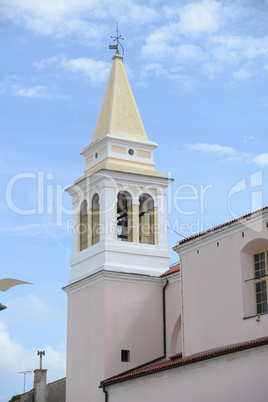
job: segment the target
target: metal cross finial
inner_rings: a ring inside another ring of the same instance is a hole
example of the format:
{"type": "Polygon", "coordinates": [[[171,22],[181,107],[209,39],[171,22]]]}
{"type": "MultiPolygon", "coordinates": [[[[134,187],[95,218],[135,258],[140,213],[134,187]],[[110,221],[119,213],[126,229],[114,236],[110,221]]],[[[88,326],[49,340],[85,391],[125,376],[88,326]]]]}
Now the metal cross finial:
{"type": "Polygon", "coordinates": [[[40,369],[42,369],[42,357],[45,356],[45,351],[37,351],[37,355],[40,356],[40,369]]]}
{"type": "Polygon", "coordinates": [[[109,49],[116,49],[116,54],[119,54],[118,45],[120,45],[122,49],[123,54],[124,56],[124,49],[121,43],[120,44],[120,40],[124,40],[124,38],[120,35],[118,35],[118,23],[116,24],[117,26],[117,31],[116,29],[117,36],[112,36],[110,37],[114,39],[114,43],[116,40],[117,44],[115,45],[111,45],[110,44],[109,49]]]}

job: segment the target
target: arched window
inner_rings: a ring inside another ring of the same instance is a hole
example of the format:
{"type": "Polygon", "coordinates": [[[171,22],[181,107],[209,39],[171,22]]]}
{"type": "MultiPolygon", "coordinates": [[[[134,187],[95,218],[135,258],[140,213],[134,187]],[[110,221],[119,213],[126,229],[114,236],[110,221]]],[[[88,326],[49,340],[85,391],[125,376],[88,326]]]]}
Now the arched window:
{"type": "Polygon", "coordinates": [[[139,198],[139,232],[140,230],[139,239],[139,243],[152,244],[156,244],[154,229],[154,219],[155,221],[154,213],[155,215],[154,206],[154,202],[151,196],[147,194],[142,194],[139,198]]]}
{"type": "Polygon", "coordinates": [[[131,196],[126,192],[122,192],[122,191],[118,193],[117,202],[117,240],[130,242],[132,241],[131,218],[131,196]]]}
{"type": "Polygon", "coordinates": [[[79,226],[80,244],[80,252],[88,247],[88,217],[87,206],[87,202],[88,201],[84,200],[81,205],[80,212],[80,222],[79,226]]]}
{"type": "Polygon", "coordinates": [[[96,244],[97,243],[100,241],[100,225],[99,206],[99,195],[97,194],[95,194],[92,199],[92,245],[96,244]]]}

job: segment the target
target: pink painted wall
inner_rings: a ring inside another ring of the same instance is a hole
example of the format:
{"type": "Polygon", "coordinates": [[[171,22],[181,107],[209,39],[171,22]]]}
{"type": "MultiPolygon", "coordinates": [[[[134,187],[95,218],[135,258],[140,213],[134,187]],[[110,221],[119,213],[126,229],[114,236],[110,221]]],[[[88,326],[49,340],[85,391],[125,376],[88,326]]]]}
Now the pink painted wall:
{"type": "Polygon", "coordinates": [[[251,402],[255,401],[262,402],[267,402],[267,397],[266,376],[268,361],[268,347],[264,346],[253,349],[196,363],[186,366],[143,377],[107,387],[109,395],[109,402],[161,402],[165,401],[172,402],[178,401],[189,402],[251,402]]]}
{"type": "Polygon", "coordinates": [[[82,289],[68,295],[67,345],[67,362],[66,385],[66,402],[83,401],[103,401],[103,392],[96,386],[104,375],[104,285],[101,281],[88,288],[82,289]]]}
{"type": "MultiPolygon", "coordinates": [[[[162,309],[162,281],[160,280],[158,284],[112,281],[105,280],[105,360],[106,364],[105,371],[105,378],[124,371],[147,362],[163,355],[163,332],[162,309]],[[130,350],[130,362],[121,362],[121,350],[130,350]]],[[[149,278],[146,279],[150,282],[149,278]]]]}
{"type": "Polygon", "coordinates": [[[185,356],[228,345],[242,342],[267,336],[268,330],[268,314],[262,315],[260,321],[256,321],[256,317],[242,319],[248,316],[256,314],[255,307],[254,281],[246,282],[243,281],[254,277],[253,266],[253,254],[262,248],[268,245],[268,230],[264,221],[261,232],[259,227],[249,228],[242,226],[235,234],[224,230],[216,232],[205,241],[205,236],[195,242],[195,249],[188,251],[181,250],[181,260],[183,299],[183,321],[184,325],[183,342],[183,350],[185,356]]]}
{"type": "MultiPolygon", "coordinates": [[[[113,273],[110,279],[104,276],[94,283],[94,275],[92,275],[92,283],[83,288],[68,294],[68,327],[67,350],[67,376],[66,401],[71,402],[75,400],[99,402],[103,400],[103,392],[98,388],[101,380],[163,356],[163,319],[162,292],[165,280],[160,278],[137,275],[113,273]],[[121,350],[130,350],[130,362],[121,362],[121,350]]],[[[167,320],[167,351],[168,355],[181,352],[180,331],[180,282],[178,280],[167,285],[166,292],[167,320]]]]}
{"type": "Polygon", "coordinates": [[[167,357],[173,356],[176,354],[182,353],[182,338],[181,305],[181,292],[180,275],[178,272],[176,275],[168,276],[169,283],[166,289],[166,319],[167,353],[167,357]]]}

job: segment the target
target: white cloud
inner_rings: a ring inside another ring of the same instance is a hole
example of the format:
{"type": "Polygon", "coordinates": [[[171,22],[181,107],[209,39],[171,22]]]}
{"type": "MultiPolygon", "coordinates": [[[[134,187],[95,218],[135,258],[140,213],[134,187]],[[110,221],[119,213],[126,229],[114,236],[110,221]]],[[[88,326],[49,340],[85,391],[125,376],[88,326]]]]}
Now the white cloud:
{"type": "Polygon", "coordinates": [[[172,48],[171,44],[173,40],[173,35],[176,35],[176,24],[168,24],[170,25],[159,28],[152,33],[146,38],[146,44],[142,47],[141,52],[141,56],[144,58],[151,58],[154,60],[163,59],[168,59],[172,53],[172,48]]]}
{"type": "Polygon", "coordinates": [[[264,13],[259,10],[247,8],[241,4],[228,4],[214,0],[203,0],[196,2],[191,2],[184,6],[164,7],[164,14],[169,20],[148,35],[141,50],[141,56],[148,62],[156,61],[169,70],[180,68],[180,74],[188,75],[189,80],[192,73],[188,66],[196,68],[210,79],[217,77],[227,71],[230,78],[241,82],[247,80],[260,71],[267,69],[268,53],[268,35],[255,37],[248,34],[246,27],[248,21],[255,24],[259,20],[267,21],[264,13]]]}
{"type": "MultiPolygon", "coordinates": [[[[238,151],[233,148],[215,144],[199,143],[193,144],[185,144],[184,146],[191,151],[196,151],[202,153],[209,154],[213,154],[216,156],[220,156],[230,161],[236,161],[243,160],[249,163],[256,163],[264,166],[268,165],[268,153],[264,153],[256,156],[252,155],[254,154],[238,151]]],[[[251,141],[257,141],[257,137],[251,136],[247,138],[246,137],[246,141],[250,140],[251,141]]]]}
{"type": "Polygon", "coordinates": [[[14,85],[13,91],[13,95],[16,96],[28,98],[50,98],[52,95],[49,88],[40,85],[36,85],[38,86],[26,88],[15,86],[14,85]]]}
{"type": "Polygon", "coordinates": [[[154,21],[159,18],[157,10],[149,6],[138,4],[137,1],[128,0],[124,0],[124,2],[115,2],[114,0],[102,1],[103,9],[108,9],[109,11],[108,17],[111,18],[111,15],[118,21],[130,24],[131,23],[135,23],[138,25],[142,24],[146,24],[154,21]]]}
{"type": "MultiPolygon", "coordinates": [[[[178,2],[174,5],[156,2],[149,2],[150,6],[142,4],[136,0],[126,0],[122,2],[115,2],[111,0],[62,0],[58,2],[51,0],[44,1],[40,0],[3,0],[0,4],[0,13],[2,20],[10,20],[40,34],[64,38],[76,35],[86,45],[92,45],[96,46],[111,34],[108,20],[115,19],[121,23],[131,25],[146,24],[138,40],[147,35],[141,50],[141,55],[148,64],[156,62],[161,64],[162,68],[170,73],[165,75],[182,85],[187,81],[195,85],[192,77],[197,71],[191,71],[190,67],[196,69],[210,79],[214,78],[228,71],[229,79],[242,83],[260,70],[264,71],[268,64],[268,36],[250,36],[246,27],[261,20],[264,25],[267,20],[265,12],[253,6],[245,5],[241,2],[225,2],[217,0],[206,0],[178,2]]],[[[107,67],[105,63],[88,58],[72,59],[56,56],[56,60],[52,58],[34,63],[39,68],[49,67],[49,62],[70,72],[82,74],[92,84],[105,81],[107,77],[107,67]],[[96,66],[99,70],[97,76],[93,71],[96,66]]],[[[39,86],[32,88],[18,90],[18,96],[31,97],[45,97],[49,94],[44,88],[39,86]]],[[[155,69],[155,73],[159,75],[159,69],[155,69]]]]}
{"type": "Polygon", "coordinates": [[[50,68],[58,64],[63,60],[64,60],[65,56],[63,55],[58,55],[53,57],[52,57],[33,62],[33,66],[39,69],[50,68]]]}
{"type": "Polygon", "coordinates": [[[88,10],[94,11],[96,2],[93,0],[64,0],[60,1],[48,0],[44,1],[40,0],[27,0],[23,1],[17,0],[2,0],[0,10],[3,19],[10,20],[20,25],[24,25],[28,29],[43,35],[56,34],[60,36],[64,36],[83,29],[80,23],[84,21],[81,19],[81,15],[88,10]]]}
{"type": "Polygon", "coordinates": [[[89,82],[93,84],[97,83],[106,82],[110,69],[110,65],[102,61],[97,61],[92,59],[86,58],[79,58],[75,59],[68,59],[70,60],[64,59],[59,65],[64,69],[73,73],[78,73],[86,77],[89,82]]]}
{"type": "Polygon", "coordinates": [[[192,151],[195,151],[208,154],[212,154],[216,156],[219,156],[226,159],[226,160],[233,161],[246,160],[244,161],[250,162],[251,160],[252,155],[250,153],[240,152],[231,147],[224,146],[216,144],[198,143],[194,144],[185,144],[186,148],[192,151]]]}
{"type": "Polygon", "coordinates": [[[195,144],[186,144],[186,147],[191,150],[200,152],[205,153],[211,153],[223,155],[228,156],[235,156],[236,152],[234,148],[219,145],[213,144],[201,143],[197,143],[195,144]]]}
{"type": "Polygon", "coordinates": [[[196,86],[198,82],[196,79],[189,77],[185,74],[181,74],[179,70],[178,69],[174,69],[170,70],[163,68],[161,64],[159,63],[147,63],[143,65],[142,77],[143,81],[146,77],[154,74],[157,77],[161,76],[165,76],[166,78],[175,82],[179,85],[187,90],[191,90],[196,86]]]}
{"type": "Polygon", "coordinates": [[[143,74],[149,74],[152,72],[154,72],[156,76],[164,75],[168,75],[169,71],[166,69],[164,69],[160,63],[147,63],[143,65],[142,75],[143,74]]]}
{"type": "MultiPolygon", "coordinates": [[[[100,61],[89,58],[76,58],[69,59],[61,54],[56,56],[33,62],[33,66],[39,70],[44,69],[55,68],[63,70],[70,73],[77,74],[84,77],[88,83],[93,85],[106,82],[110,71],[110,64],[100,60],[100,61]]],[[[45,86],[43,85],[27,86],[22,85],[18,77],[7,77],[5,81],[0,84],[0,95],[8,93],[13,96],[31,99],[33,98],[48,99],[54,97],[66,99],[66,95],[57,94],[56,86],[45,86]]]]}
{"type": "Polygon", "coordinates": [[[30,352],[24,349],[22,345],[11,339],[8,331],[8,327],[3,323],[5,322],[0,322],[0,342],[1,346],[0,351],[0,374],[1,376],[5,375],[6,376],[14,374],[18,372],[18,366],[23,370],[28,370],[34,368],[34,362],[33,357],[30,352]]]}
{"type": "Polygon", "coordinates": [[[222,7],[220,1],[203,0],[200,2],[194,2],[187,5],[180,9],[179,14],[180,20],[178,26],[181,32],[186,35],[189,34],[194,34],[206,32],[212,32],[217,31],[220,25],[221,18],[220,12],[222,7]]]}
{"type": "Polygon", "coordinates": [[[27,297],[21,298],[17,298],[9,302],[9,309],[11,312],[16,312],[16,316],[17,316],[16,320],[19,320],[18,317],[23,317],[23,320],[30,321],[38,322],[46,320],[54,314],[52,308],[45,303],[45,301],[39,298],[34,295],[28,295],[27,297]]]}
{"type": "Polygon", "coordinates": [[[208,0],[201,0],[203,1],[189,3],[183,7],[169,8],[163,8],[168,14],[169,18],[173,17],[172,21],[154,31],[146,38],[146,42],[141,51],[142,57],[152,57],[156,60],[162,58],[167,58],[170,54],[178,60],[181,58],[186,61],[190,58],[194,58],[199,59],[203,52],[201,47],[195,43],[189,43],[191,40],[195,40],[197,34],[201,34],[206,33],[210,34],[218,30],[221,24],[220,22],[223,18],[222,7],[220,1],[208,0]],[[180,43],[186,39],[188,43],[180,43]]]}
{"type": "Polygon", "coordinates": [[[27,14],[30,16],[42,17],[45,19],[58,19],[65,15],[72,14],[79,11],[80,12],[84,10],[89,7],[92,7],[94,3],[94,0],[89,1],[81,0],[65,0],[58,2],[51,0],[47,0],[46,2],[38,0],[26,0],[22,2],[19,0],[4,0],[1,2],[2,6],[2,10],[4,15],[10,18],[15,18],[19,13],[23,14],[27,14]]]}
{"type": "Polygon", "coordinates": [[[193,61],[196,63],[200,63],[201,61],[205,60],[206,57],[201,47],[199,46],[188,44],[183,44],[174,49],[174,57],[177,62],[181,64],[186,62],[193,61]]]}
{"type": "Polygon", "coordinates": [[[16,379],[18,371],[38,369],[38,359],[36,355],[36,349],[33,350],[25,347],[24,343],[38,345],[38,348],[46,351],[45,368],[48,368],[48,375],[50,380],[55,380],[65,376],[65,367],[66,341],[64,338],[56,347],[49,344],[43,343],[44,336],[41,334],[38,335],[38,331],[42,331],[42,328],[53,327],[56,323],[65,322],[66,318],[65,313],[54,306],[49,305],[42,299],[32,294],[26,297],[13,299],[8,302],[8,315],[5,315],[5,322],[0,320],[0,376],[4,376],[16,379]],[[16,332],[16,337],[10,336],[8,325],[11,327],[15,325],[16,328],[23,328],[23,331],[16,332]],[[27,341],[24,341],[24,337],[27,332],[25,325],[28,329],[27,341]]]}
{"type": "Polygon", "coordinates": [[[15,225],[11,225],[6,228],[3,224],[0,229],[0,233],[5,233],[6,236],[10,235],[13,237],[33,237],[48,238],[48,239],[52,238],[58,240],[69,235],[67,225],[66,221],[61,226],[57,226],[55,222],[49,223],[43,222],[41,223],[36,223],[19,226],[15,225]]]}
{"type": "MultiPolygon", "coordinates": [[[[30,370],[32,371],[38,367],[38,361],[36,355],[36,350],[29,350],[23,347],[24,346],[14,339],[12,339],[8,331],[8,327],[4,322],[0,321],[0,375],[3,377],[13,377],[16,381],[18,376],[18,371],[30,370]]],[[[42,345],[42,349],[46,350],[46,361],[45,365],[48,370],[48,374],[51,381],[62,377],[65,375],[65,339],[58,347],[56,350],[49,345],[42,345]]]]}
{"type": "Polygon", "coordinates": [[[248,71],[243,69],[239,69],[241,70],[238,70],[233,73],[233,77],[235,80],[244,81],[250,78],[253,75],[248,71]]]}
{"type": "Polygon", "coordinates": [[[102,61],[95,60],[91,58],[77,58],[69,59],[63,55],[58,55],[53,57],[34,62],[33,64],[36,68],[41,69],[50,68],[55,67],[75,74],[79,74],[86,78],[88,82],[92,84],[96,84],[106,82],[110,71],[110,64],[102,61]]]}
{"type": "Polygon", "coordinates": [[[262,154],[261,154],[257,156],[253,159],[253,162],[257,163],[261,165],[268,165],[268,153],[264,153],[262,154]]]}
{"type": "MultiPolygon", "coordinates": [[[[45,326],[48,321],[53,322],[53,320],[59,322],[65,322],[66,319],[65,312],[57,308],[57,306],[53,306],[49,304],[44,300],[34,294],[30,294],[25,297],[18,297],[14,299],[9,300],[8,305],[8,314],[6,317],[6,323],[16,323],[16,325],[21,325],[27,321],[29,325],[34,325],[36,328],[36,323],[40,323],[43,322],[45,326]]],[[[28,289],[35,289],[36,291],[34,284],[32,285],[23,285],[28,287],[28,289]]]]}
{"type": "Polygon", "coordinates": [[[171,24],[160,28],[151,34],[146,39],[146,43],[141,50],[141,54],[144,58],[163,59],[172,56],[177,61],[186,61],[190,58],[195,59],[198,63],[201,59],[205,63],[217,64],[228,66],[232,65],[236,66],[240,63],[253,62],[258,59],[267,63],[268,55],[268,36],[260,38],[255,38],[248,36],[244,36],[224,34],[211,35],[206,39],[199,43],[188,38],[186,43],[182,43],[181,33],[177,24],[171,24]]]}
{"type": "Polygon", "coordinates": [[[1,84],[0,82],[0,95],[6,94],[17,97],[27,98],[31,99],[32,98],[41,98],[45,99],[57,96],[55,87],[51,86],[38,85],[30,86],[26,86],[23,84],[23,80],[15,76],[7,76],[1,84]]]}
{"type": "Polygon", "coordinates": [[[260,57],[268,58],[268,35],[261,38],[254,38],[247,35],[242,36],[240,35],[235,35],[225,34],[223,35],[217,35],[211,38],[209,45],[209,49],[210,53],[214,55],[215,60],[229,64],[236,64],[244,60],[248,61],[252,61],[260,57]]]}
{"type": "Polygon", "coordinates": [[[258,137],[250,135],[251,136],[242,136],[243,142],[247,144],[249,143],[250,144],[254,143],[257,144],[261,142],[259,141],[258,137]]]}
{"type": "Polygon", "coordinates": [[[63,0],[59,1],[49,0],[27,0],[23,1],[17,0],[2,0],[0,6],[0,14],[2,19],[12,21],[42,35],[55,35],[59,37],[64,37],[75,34],[81,38],[87,39],[87,44],[95,42],[107,34],[107,24],[100,22],[107,18],[123,22],[139,24],[149,23],[157,18],[157,13],[153,8],[143,5],[137,4],[135,1],[129,0],[122,2],[115,2],[111,0],[63,0]]]}

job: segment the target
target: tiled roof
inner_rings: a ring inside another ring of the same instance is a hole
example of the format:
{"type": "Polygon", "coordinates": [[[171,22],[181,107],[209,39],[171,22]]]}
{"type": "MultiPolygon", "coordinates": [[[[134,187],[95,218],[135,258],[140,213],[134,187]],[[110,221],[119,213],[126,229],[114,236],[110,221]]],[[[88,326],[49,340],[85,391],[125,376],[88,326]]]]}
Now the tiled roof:
{"type": "Polygon", "coordinates": [[[106,380],[102,381],[101,386],[106,386],[125,381],[129,380],[143,376],[152,374],[174,368],[190,364],[220,356],[237,352],[256,347],[266,345],[268,344],[268,337],[259,339],[214,350],[209,351],[199,354],[191,356],[183,359],[181,354],[173,356],[169,361],[167,361],[159,364],[143,369],[116,376],[106,380]]]}
{"type": "Polygon", "coordinates": [[[60,381],[64,381],[65,380],[66,382],[66,377],[62,377],[64,378],[58,379],[49,383],[46,384],[49,385],[60,381]]]}
{"type": "Polygon", "coordinates": [[[168,275],[170,275],[176,272],[179,272],[180,270],[180,263],[177,263],[169,267],[169,270],[160,276],[164,277],[168,275]]]}
{"type": "Polygon", "coordinates": [[[179,244],[183,244],[191,240],[199,237],[210,232],[212,232],[229,225],[233,223],[258,213],[258,212],[263,211],[268,209],[268,206],[265,207],[258,210],[247,214],[243,216],[233,220],[227,222],[223,224],[219,225],[215,227],[199,233],[195,235],[191,236],[180,241],[179,244]]]}

